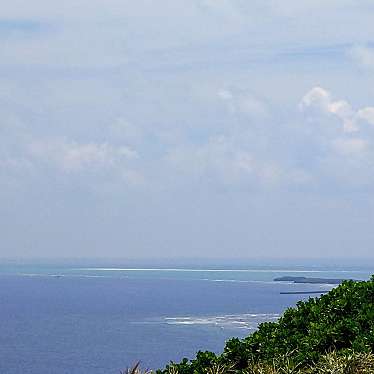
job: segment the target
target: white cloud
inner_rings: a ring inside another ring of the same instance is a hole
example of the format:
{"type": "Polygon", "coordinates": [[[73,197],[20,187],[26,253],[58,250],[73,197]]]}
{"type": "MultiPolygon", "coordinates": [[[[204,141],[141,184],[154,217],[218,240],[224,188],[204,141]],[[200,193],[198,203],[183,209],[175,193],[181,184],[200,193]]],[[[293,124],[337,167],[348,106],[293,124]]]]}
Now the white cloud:
{"type": "Polygon", "coordinates": [[[301,110],[309,107],[316,107],[323,110],[327,111],[331,101],[331,94],[327,91],[324,89],[320,87],[314,87],[314,88],[309,91],[309,92],[305,94],[301,101],[300,106],[301,110]]]}
{"type": "Polygon", "coordinates": [[[75,142],[68,141],[60,139],[52,140],[40,140],[32,141],[29,146],[29,150],[31,155],[44,163],[51,164],[68,173],[83,172],[89,170],[97,170],[116,167],[124,161],[136,158],[138,153],[126,147],[114,147],[105,143],[100,144],[90,143],[82,144],[75,142]]]}
{"type": "Polygon", "coordinates": [[[266,117],[268,114],[268,110],[266,104],[261,100],[257,98],[253,95],[247,92],[238,91],[238,90],[221,89],[218,93],[218,97],[225,102],[229,111],[234,114],[244,114],[250,117],[266,117]]]}
{"type": "Polygon", "coordinates": [[[342,121],[343,127],[344,132],[354,132],[359,130],[355,121],[355,113],[352,108],[350,104],[346,101],[342,100],[335,101],[333,100],[330,92],[320,87],[315,87],[305,94],[300,103],[301,110],[306,111],[309,109],[313,109],[327,114],[331,114],[335,116],[342,121]]]}
{"type": "Polygon", "coordinates": [[[189,146],[179,147],[173,150],[168,154],[167,161],[178,171],[185,174],[193,176],[198,179],[203,178],[208,180],[212,179],[225,184],[245,184],[248,182],[271,184],[276,183],[280,178],[282,174],[282,168],[274,162],[270,161],[262,161],[247,149],[237,144],[230,138],[224,136],[212,137],[207,143],[200,146],[189,146]]]}
{"type": "Polygon", "coordinates": [[[300,108],[308,117],[314,123],[322,125],[316,127],[316,131],[309,132],[308,135],[315,146],[315,158],[317,167],[313,170],[313,174],[321,181],[339,181],[348,186],[363,186],[372,183],[372,170],[374,159],[374,154],[372,149],[373,139],[372,125],[374,125],[374,107],[365,107],[355,110],[350,103],[344,100],[334,100],[330,92],[320,87],[314,87],[301,99],[300,108]],[[334,116],[341,123],[340,127],[329,126],[329,122],[333,121],[334,116]],[[314,114],[320,116],[315,118],[314,114]]]}
{"type": "Polygon", "coordinates": [[[343,131],[346,133],[352,133],[360,130],[359,123],[361,120],[370,124],[374,124],[374,107],[366,107],[355,111],[347,101],[341,100],[334,101],[330,92],[320,87],[315,87],[305,94],[300,103],[300,108],[303,112],[307,112],[311,109],[323,114],[328,114],[333,115],[341,121],[343,126],[343,131]]]}
{"type": "Polygon", "coordinates": [[[367,108],[360,109],[357,113],[357,118],[362,120],[365,121],[371,125],[374,125],[374,107],[365,107],[367,108]]]}
{"type": "Polygon", "coordinates": [[[314,176],[302,168],[293,166],[285,160],[278,160],[274,157],[267,158],[250,149],[250,145],[245,141],[241,142],[237,139],[224,136],[218,136],[209,139],[206,143],[199,146],[181,146],[174,149],[167,155],[167,161],[173,168],[172,174],[179,179],[181,175],[188,179],[188,183],[191,183],[191,179],[199,183],[212,181],[214,185],[218,186],[223,185],[254,189],[259,188],[279,188],[281,185],[286,186],[296,185],[297,186],[306,186],[314,181],[314,176]]]}

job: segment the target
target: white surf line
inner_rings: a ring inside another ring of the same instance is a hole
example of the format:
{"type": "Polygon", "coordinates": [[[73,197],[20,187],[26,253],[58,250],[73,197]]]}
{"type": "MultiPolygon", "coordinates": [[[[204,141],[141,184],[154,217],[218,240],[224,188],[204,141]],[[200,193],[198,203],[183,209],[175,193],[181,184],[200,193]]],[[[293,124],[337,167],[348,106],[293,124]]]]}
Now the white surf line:
{"type": "Polygon", "coordinates": [[[276,313],[240,313],[238,314],[232,314],[214,315],[194,316],[172,317],[164,317],[165,320],[184,320],[205,319],[224,319],[245,318],[250,318],[252,319],[260,317],[260,318],[277,317],[278,317],[282,314],[276,313]]]}
{"type": "Polygon", "coordinates": [[[64,278],[100,278],[113,279],[113,276],[103,275],[94,275],[74,274],[65,274],[67,273],[61,274],[54,274],[34,273],[16,273],[13,275],[23,277],[43,277],[64,278]]]}
{"type": "Polygon", "coordinates": [[[267,272],[277,273],[281,273],[285,272],[290,273],[368,273],[362,270],[358,271],[344,270],[301,270],[281,269],[277,270],[271,269],[267,270],[263,269],[255,270],[257,269],[199,269],[177,268],[72,268],[69,270],[90,271],[129,271],[133,272],[140,271],[147,271],[152,272],[156,271],[161,272],[262,272],[269,273],[267,272]]]}
{"type": "Polygon", "coordinates": [[[262,322],[267,321],[271,321],[278,320],[281,314],[275,313],[259,313],[257,314],[234,314],[210,316],[196,316],[174,317],[167,317],[163,319],[165,323],[173,325],[214,325],[223,327],[228,326],[237,327],[244,326],[251,329],[255,326],[262,322]]]}

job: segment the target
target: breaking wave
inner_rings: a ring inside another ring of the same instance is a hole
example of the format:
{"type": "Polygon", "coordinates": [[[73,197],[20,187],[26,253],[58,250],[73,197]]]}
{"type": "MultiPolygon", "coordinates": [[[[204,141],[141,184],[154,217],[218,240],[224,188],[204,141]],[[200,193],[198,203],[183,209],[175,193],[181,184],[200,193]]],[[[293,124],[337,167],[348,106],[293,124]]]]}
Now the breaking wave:
{"type": "Polygon", "coordinates": [[[221,328],[237,328],[249,330],[255,330],[261,322],[269,322],[278,320],[280,314],[270,313],[259,314],[238,314],[218,316],[202,316],[170,317],[166,317],[164,320],[165,323],[171,325],[202,325],[213,326],[221,328]]]}

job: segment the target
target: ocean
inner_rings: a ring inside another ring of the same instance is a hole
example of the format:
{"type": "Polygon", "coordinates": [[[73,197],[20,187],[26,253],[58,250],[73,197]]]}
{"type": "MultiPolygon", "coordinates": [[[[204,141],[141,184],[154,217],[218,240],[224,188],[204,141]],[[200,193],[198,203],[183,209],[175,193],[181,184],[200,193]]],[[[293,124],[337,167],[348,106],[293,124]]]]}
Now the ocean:
{"type": "Polygon", "coordinates": [[[143,367],[153,369],[163,367],[170,361],[180,361],[183,357],[192,358],[198,350],[222,351],[225,340],[231,337],[243,337],[254,331],[259,323],[266,321],[275,321],[287,307],[293,306],[300,300],[312,297],[306,294],[280,294],[292,291],[325,291],[334,287],[329,285],[294,284],[272,281],[276,277],[286,275],[332,278],[368,279],[374,270],[360,268],[288,267],[251,266],[234,268],[216,267],[196,268],[179,266],[175,268],[136,267],[95,264],[47,264],[39,265],[8,262],[0,265],[0,374],[114,374],[140,360],[143,367]]]}

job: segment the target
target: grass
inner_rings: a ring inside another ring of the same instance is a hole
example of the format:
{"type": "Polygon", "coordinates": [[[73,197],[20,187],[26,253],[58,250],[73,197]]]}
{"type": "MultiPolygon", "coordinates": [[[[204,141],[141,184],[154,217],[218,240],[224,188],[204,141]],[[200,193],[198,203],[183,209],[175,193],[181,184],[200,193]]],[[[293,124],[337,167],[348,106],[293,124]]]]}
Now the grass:
{"type": "MultiPolygon", "coordinates": [[[[370,353],[361,353],[349,352],[341,353],[334,351],[322,356],[319,361],[307,367],[298,367],[288,355],[282,356],[275,358],[271,364],[258,362],[248,362],[248,366],[240,371],[240,374],[374,374],[374,354],[370,353]]],[[[219,364],[214,364],[201,373],[196,372],[196,374],[229,374],[238,373],[230,366],[219,364]]],[[[141,370],[139,362],[133,367],[121,372],[121,374],[155,374],[155,372],[147,370],[141,370]]],[[[178,370],[175,366],[170,366],[168,370],[167,374],[180,374],[178,370]]]]}

